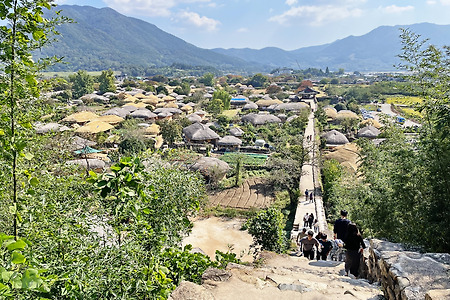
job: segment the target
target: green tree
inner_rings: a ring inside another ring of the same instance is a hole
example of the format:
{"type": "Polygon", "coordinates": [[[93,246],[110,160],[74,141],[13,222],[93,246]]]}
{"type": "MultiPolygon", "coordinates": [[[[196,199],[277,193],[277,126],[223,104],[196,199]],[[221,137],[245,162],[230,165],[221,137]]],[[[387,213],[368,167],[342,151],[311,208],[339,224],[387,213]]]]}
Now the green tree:
{"type": "Polygon", "coordinates": [[[161,134],[163,138],[169,145],[173,145],[175,142],[180,140],[181,138],[182,128],[180,124],[176,121],[169,121],[165,120],[159,123],[160,127],[161,134]]]}
{"type": "Polygon", "coordinates": [[[267,76],[265,76],[260,73],[259,73],[252,76],[247,83],[248,85],[252,85],[254,87],[264,87],[266,83],[268,80],[267,76]]]}
{"type": "Polygon", "coordinates": [[[190,85],[186,82],[182,82],[180,86],[176,87],[174,90],[174,92],[180,95],[189,95],[190,93],[190,85]]]}
{"type": "Polygon", "coordinates": [[[113,71],[110,69],[106,71],[102,71],[101,75],[98,78],[99,85],[99,89],[100,93],[112,92],[116,92],[115,79],[113,71]]]}
{"type": "Polygon", "coordinates": [[[231,95],[230,97],[229,93],[223,90],[216,90],[218,91],[214,91],[212,100],[219,99],[222,101],[223,107],[224,110],[228,110],[230,107],[231,95]]]}
{"type": "Polygon", "coordinates": [[[253,237],[255,244],[261,245],[263,250],[273,251],[279,253],[286,249],[286,243],[283,230],[284,226],[284,217],[281,212],[274,208],[270,208],[260,212],[254,217],[247,221],[247,225],[248,231],[253,237]]]}
{"type": "Polygon", "coordinates": [[[222,100],[218,98],[212,98],[208,103],[207,108],[208,112],[209,112],[216,115],[220,114],[224,109],[224,105],[222,100]]]}
{"type": "Polygon", "coordinates": [[[79,98],[86,94],[92,93],[94,90],[94,80],[92,76],[87,73],[87,71],[83,70],[79,70],[78,72],[74,74],[69,76],[70,83],[71,81],[72,83],[72,93],[74,98],[79,98]]]}
{"type": "Polygon", "coordinates": [[[210,73],[206,73],[198,80],[199,82],[205,84],[203,85],[213,87],[215,84],[214,77],[215,79],[214,74],[210,73]]]}

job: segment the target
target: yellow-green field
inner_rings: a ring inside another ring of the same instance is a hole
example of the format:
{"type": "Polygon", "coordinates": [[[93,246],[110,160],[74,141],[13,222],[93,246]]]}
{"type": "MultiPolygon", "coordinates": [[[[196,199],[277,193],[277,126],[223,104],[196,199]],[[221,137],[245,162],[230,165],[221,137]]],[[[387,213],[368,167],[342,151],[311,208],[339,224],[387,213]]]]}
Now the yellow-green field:
{"type": "Polygon", "coordinates": [[[234,109],[232,110],[226,110],[222,112],[222,115],[224,115],[229,118],[233,118],[234,117],[238,114],[239,110],[238,109],[234,109]]]}
{"type": "Polygon", "coordinates": [[[389,97],[386,99],[386,103],[390,104],[401,105],[405,105],[412,106],[416,104],[420,103],[424,100],[418,97],[411,97],[401,96],[397,96],[395,97],[389,97]]]}
{"type": "Polygon", "coordinates": [[[403,113],[406,117],[411,118],[416,120],[420,120],[423,116],[422,113],[411,108],[406,107],[402,107],[397,109],[403,113]]]}
{"type": "MultiPolygon", "coordinates": [[[[77,73],[75,72],[42,72],[39,74],[43,77],[42,78],[48,79],[46,78],[59,77],[69,77],[67,76],[77,73]]],[[[89,71],[88,74],[92,76],[99,76],[101,73],[101,71],[89,71]]],[[[122,73],[119,71],[114,71],[114,75],[119,75],[122,73]]]]}

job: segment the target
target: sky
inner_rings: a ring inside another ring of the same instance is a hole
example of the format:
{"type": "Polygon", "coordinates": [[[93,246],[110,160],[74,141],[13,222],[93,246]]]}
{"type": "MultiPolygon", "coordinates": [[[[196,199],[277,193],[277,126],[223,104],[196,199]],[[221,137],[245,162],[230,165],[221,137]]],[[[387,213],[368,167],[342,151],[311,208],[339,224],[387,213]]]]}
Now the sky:
{"type": "Polygon", "coordinates": [[[56,0],[56,4],[87,5],[99,8],[109,7],[127,16],[138,18],[153,24],[163,30],[199,47],[208,49],[217,48],[246,48],[259,49],[267,47],[277,47],[286,50],[292,50],[308,46],[319,45],[333,42],[351,35],[358,36],[363,35],[382,25],[407,25],[424,22],[439,24],[450,24],[450,0],[425,0],[421,1],[409,0],[297,0],[56,0]]]}

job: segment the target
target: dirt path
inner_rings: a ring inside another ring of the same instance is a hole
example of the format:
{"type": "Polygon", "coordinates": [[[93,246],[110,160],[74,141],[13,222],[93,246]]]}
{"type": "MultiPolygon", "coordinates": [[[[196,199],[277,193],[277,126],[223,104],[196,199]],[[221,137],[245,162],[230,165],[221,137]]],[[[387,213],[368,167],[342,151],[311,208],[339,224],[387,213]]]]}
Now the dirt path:
{"type": "Polygon", "coordinates": [[[231,247],[233,253],[236,253],[239,258],[242,254],[242,260],[252,262],[252,256],[248,254],[249,248],[253,241],[251,236],[245,231],[240,230],[244,221],[239,219],[223,219],[215,217],[211,217],[211,218],[196,220],[191,234],[183,240],[183,246],[190,243],[194,248],[197,247],[203,250],[206,254],[212,258],[215,258],[215,250],[219,250],[223,252],[229,251],[231,247]]]}

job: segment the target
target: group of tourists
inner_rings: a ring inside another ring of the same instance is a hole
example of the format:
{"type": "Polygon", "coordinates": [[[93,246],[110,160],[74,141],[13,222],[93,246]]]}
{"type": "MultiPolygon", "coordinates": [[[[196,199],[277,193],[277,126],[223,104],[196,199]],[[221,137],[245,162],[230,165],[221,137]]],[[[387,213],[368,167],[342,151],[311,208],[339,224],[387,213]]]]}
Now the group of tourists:
{"type": "Polygon", "coordinates": [[[314,191],[309,191],[307,188],[305,191],[305,201],[308,201],[309,199],[309,203],[313,203],[314,201],[314,191]]]}
{"type": "Polygon", "coordinates": [[[347,276],[351,274],[357,277],[359,273],[360,262],[365,245],[362,237],[356,225],[348,219],[348,212],[342,209],[340,218],[335,221],[334,226],[334,240],[332,241],[328,240],[326,234],[319,232],[314,238],[314,232],[312,229],[312,220],[310,224],[311,217],[314,220],[313,214],[305,214],[304,221],[304,227],[297,237],[297,244],[299,247],[299,253],[311,260],[315,258],[318,260],[326,260],[329,255],[339,260],[339,253],[345,253],[345,275],[347,276]],[[308,223],[305,220],[308,215],[308,223]],[[306,225],[310,225],[308,230],[306,225]],[[334,255],[330,253],[334,251],[334,255]]]}
{"type": "Polygon", "coordinates": [[[314,218],[314,214],[312,213],[306,213],[303,218],[303,223],[304,221],[303,227],[306,228],[314,229],[314,232],[318,232],[318,220],[314,218]]]}

